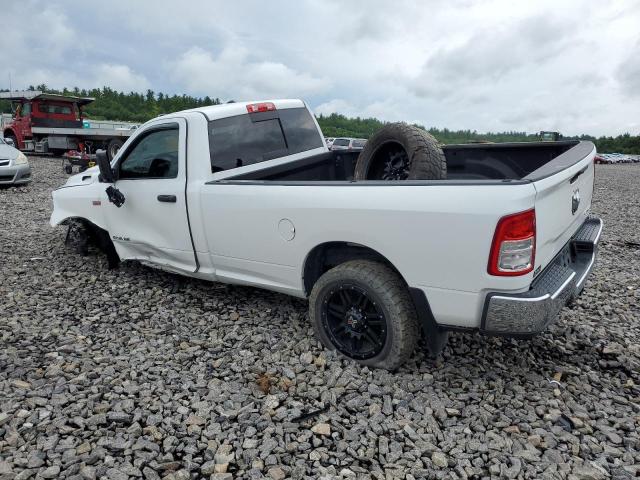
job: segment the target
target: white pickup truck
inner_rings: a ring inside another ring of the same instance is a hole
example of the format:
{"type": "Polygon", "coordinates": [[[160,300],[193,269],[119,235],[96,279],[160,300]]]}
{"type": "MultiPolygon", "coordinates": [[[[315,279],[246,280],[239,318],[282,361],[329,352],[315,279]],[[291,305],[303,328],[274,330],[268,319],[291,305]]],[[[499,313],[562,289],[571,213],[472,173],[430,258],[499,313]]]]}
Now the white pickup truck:
{"type": "Polygon", "coordinates": [[[105,251],[111,267],[121,260],[137,260],[176,273],[207,280],[262,287],[310,300],[310,319],[322,344],[366,365],[394,369],[409,358],[421,335],[434,353],[443,346],[449,330],[478,330],[485,334],[528,337],[544,330],[566,304],[581,292],[595,261],[602,222],[589,214],[594,182],[593,143],[573,141],[439,146],[441,176],[436,180],[413,180],[402,172],[402,161],[413,162],[433,143],[425,132],[408,130],[411,141],[392,132],[366,144],[371,170],[392,181],[375,179],[356,180],[358,153],[329,152],[313,115],[301,100],[274,100],[265,102],[233,103],[168,114],[145,123],[128,139],[111,163],[99,153],[98,166],[69,178],[66,184],[53,192],[52,225],[70,224],[70,235],[85,252],[88,241],[93,241],[105,251]]]}

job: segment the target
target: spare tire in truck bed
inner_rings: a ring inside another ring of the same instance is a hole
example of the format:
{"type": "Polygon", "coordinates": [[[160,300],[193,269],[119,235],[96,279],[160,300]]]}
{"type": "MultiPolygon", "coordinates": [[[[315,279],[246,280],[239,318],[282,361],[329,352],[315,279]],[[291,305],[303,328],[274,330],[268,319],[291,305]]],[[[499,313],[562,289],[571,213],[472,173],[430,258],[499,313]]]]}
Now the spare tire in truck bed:
{"type": "Polygon", "coordinates": [[[393,123],[385,126],[373,135],[367,142],[357,161],[354,176],[356,180],[433,180],[446,179],[446,160],[443,152],[435,138],[422,129],[403,123],[393,123]]]}

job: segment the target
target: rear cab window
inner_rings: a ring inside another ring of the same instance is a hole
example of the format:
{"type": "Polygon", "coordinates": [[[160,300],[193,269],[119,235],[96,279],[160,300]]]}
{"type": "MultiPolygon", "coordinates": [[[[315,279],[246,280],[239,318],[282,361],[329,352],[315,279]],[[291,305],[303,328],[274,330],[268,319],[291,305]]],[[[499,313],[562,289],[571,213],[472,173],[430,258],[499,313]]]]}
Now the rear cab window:
{"type": "Polygon", "coordinates": [[[350,141],[349,139],[345,138],[337,138],[333,143],[334,146],[348,146],[350,141]]]}
{"type": "Polygon", "coordinates": [[[253,164],[306,151],[325,146],[324,141],[308,109],[303,107],[240,115],[209,121],[209,136],[211,160],[211,169],[213,173],[253,164]]]}

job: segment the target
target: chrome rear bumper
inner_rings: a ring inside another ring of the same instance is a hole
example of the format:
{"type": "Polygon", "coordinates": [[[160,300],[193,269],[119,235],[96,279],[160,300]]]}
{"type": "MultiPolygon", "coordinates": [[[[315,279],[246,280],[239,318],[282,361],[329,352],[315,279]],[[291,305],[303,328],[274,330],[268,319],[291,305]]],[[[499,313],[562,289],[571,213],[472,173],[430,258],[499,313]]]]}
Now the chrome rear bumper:
{"type": "Polygon", "coordinates": [[[582,292],[587,277],[594,267],[598,251],[598,244],[603,225],[602,219],[589,217],[562,250],[533,282],[529,291],[518,294],[490,293],[486,296],[480,331],[485,334],[521,337],[531,336],[541,332],[553,322],[562,308],[582,292]]]}

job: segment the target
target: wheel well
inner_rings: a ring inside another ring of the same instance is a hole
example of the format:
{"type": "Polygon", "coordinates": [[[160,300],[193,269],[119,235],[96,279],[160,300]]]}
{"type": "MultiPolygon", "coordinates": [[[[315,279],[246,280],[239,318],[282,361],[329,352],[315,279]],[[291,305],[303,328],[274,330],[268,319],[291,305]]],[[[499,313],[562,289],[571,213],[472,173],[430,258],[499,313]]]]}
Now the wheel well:
{"type": "Polygon", "coordinates": [[[368,247],[362,245],[349,242],[329,242],[317,246],[310,252],[306,259],[303,272],[303,279],[306,296],[310,294],[313,287],[318,279],[327,271],[334,267],[351,260],[364,259],[377,261],[386,265],[393,269],[402,279],[402,276],[391,262],[385,257],[376,251],[368,247]]]}
{"type": "Polygon", "coordinates": [[[9,135],[14,136],[16,136],[14,131],[12,129],[8,128],[3,131],[3,136],[5,137],[9,135]]]}
{"type": "Polygon", "coordinates": [[[110,237],[109,232],[96,225],[87,219],[82,217],[67,217],[59,224],[61,225],[80,224],[85,230],[89,240],[92,243],[102,251],[107,257],[108,264],[110,269],[116,268],[120,262],[120,258],[110,237]]]}

